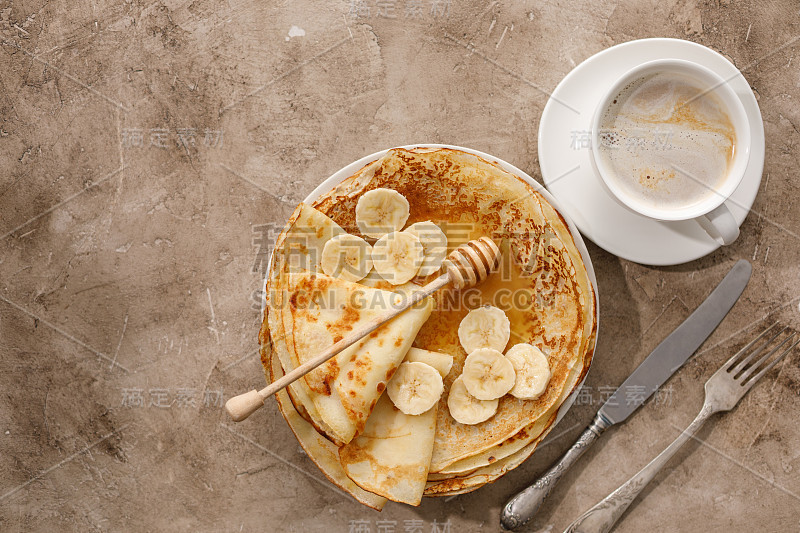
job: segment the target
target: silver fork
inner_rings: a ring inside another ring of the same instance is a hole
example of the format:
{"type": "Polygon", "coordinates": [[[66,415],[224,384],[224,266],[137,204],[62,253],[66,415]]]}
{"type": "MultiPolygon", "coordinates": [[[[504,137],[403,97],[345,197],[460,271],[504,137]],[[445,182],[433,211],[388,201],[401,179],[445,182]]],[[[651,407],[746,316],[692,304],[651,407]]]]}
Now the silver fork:
{"type": "Polygon", "coordinates": [[[776,322],[759,335],[726,362],[705,384],[705,401],[700,413],[681,435],[660,454],[629,480],[604,499],[581,516],[566,529],[564,533],[607,533],[638,495],[677,451],[699,430],[709,417],[715,413],[731,410],[755,383],[797,346],[799,339],[793,343],[765,366],[763,366],[778,350],[794,339],[796,332],[785,334],[788,327],[782,328],[756,348],[756,344],[767,336],[770,331],[775,332],[776,322]],[[781,336],[785,337],[767,353],[751,364],[753,360],[781,336]],[[754,374],[762,366],[758,373],[754,374]]]}

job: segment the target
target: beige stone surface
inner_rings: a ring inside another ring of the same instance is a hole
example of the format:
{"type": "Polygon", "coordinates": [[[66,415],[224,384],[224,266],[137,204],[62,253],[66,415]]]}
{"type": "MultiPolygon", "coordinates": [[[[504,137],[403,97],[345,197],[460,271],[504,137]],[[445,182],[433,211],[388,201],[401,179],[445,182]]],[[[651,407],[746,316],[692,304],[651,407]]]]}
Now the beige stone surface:
{"type": "MultiPolygon", "coordinates": [[[[500,506],[562,454],[593,416],[603,386],[616,386],[702,299],[739,257],[753,261],[754,275],[740,302],[694,358],[668,384],[672,397],[648,404],[594,446],[558,487],[528,531],[558,531],[650,460],[691,420],[702,404],[702,382],[763,323],[778,319],[800,328],[800,217],[798,210],[800,21],[796,2],[589,1],[504,2],[401,0],[396,2],[208,0],[30,1],[0,2],[0,520],[0,531],[433,531],[497,531],[500,506]],[[264,383],[257,357],[258,299],[270,227],[279,227],[299,200],[343,165],[381,148],[417,142],[440,142],[467,146],[502,157],[539,179],[536,132],[547,94],[576,64],[610,45],[654,35],[688,39],[718,50],[743,70],[759,101],[766,131],[766,162],[761,190],[735,244],[689,264],[657,269],[623,261],[590,244],[599,284],[602,317],[598,351],[587,381],[594,403],[575,406],[530,461],[492,485],[453,499],[426,499],[418,509],[390,503],[379,515],[333,489],[302,451],[272,402],[246,422],[233,426],[219,400],[264,383]]],[[[674,459],[622,521],[616,531],[798,531],[800,525],[800,354],[795,354],[769,374],[733,412],[715,419],[674,459]]]]}

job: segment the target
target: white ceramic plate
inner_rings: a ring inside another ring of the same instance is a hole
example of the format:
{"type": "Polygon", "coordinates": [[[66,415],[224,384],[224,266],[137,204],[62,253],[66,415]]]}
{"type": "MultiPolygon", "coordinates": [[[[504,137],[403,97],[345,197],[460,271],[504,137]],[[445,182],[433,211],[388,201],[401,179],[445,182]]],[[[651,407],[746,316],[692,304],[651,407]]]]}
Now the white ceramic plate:
{"type": "MultiPolygon", "coordinates": [[[[580,233],[560,204],[554,197],[529,175],[511,164],[489,154],[463,147],[439,144],[417,144],[400,147],[405,149],[420,148],[446,148],[470,153],[497,164],[510,173],[526,181],[561,213],[568,225],[569,230],[580,253],[591,282],[594,288],[596,299],[596,313],[597,325],[599,330],[599,298],[597,283],[590,256],[580,233]]],[[[305,198],[304,202],[310,204],[324,194],[328,192],[345,179],[351,176],[364,166],[384,156],[390,149],[386,149],[364,157],[342,168],[324,181],[305,198]]],[[[584,381],[582,381],[575,388],[559,409],[556,420],[551,429],[555,427],[572,405],[584,381]]]]}
{"type": "Polygon", "coordinates": [[[717,52],[698,44],[684,40],[659,38],[631,41],[603,50],[586,60],[568,74],[554,90],[544,109],[540,124],[538,139],[539,160],[543,179],[548,189],[558,200],[562,214],[568,215],[586,237],[613,254],[632,261],[652,265],[673,265],[695,260],[716,250],[720,245],[693,221],[660,222],[640,215],[628,209],[609,193],[593,169],[588,141],[593,114],[602,96],[621,75],[639,64],[656,59],[670,58],[683,59],[699,63],[728,81],[744,105],[751,127],[751,155],[742,182],[726,203],[740,226],[753,204],[760,185],[764,162],[765,143],[763,124],[758,105],[748,83],[735,66],[717,52]]]}

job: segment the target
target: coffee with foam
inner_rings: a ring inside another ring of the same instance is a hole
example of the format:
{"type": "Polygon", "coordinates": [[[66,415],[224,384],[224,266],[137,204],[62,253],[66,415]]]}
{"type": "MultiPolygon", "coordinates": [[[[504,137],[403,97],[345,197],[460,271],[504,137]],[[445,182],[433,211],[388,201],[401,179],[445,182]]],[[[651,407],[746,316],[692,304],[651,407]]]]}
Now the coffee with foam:
{"type": "Polygon", "coordinates": [[[699,82],[684,74],[662,72],[635,80],[622,89],[603,113],[600,122],[598,155],[611,172],[611,178],[621,191],[635,202],[658,209],[690,207],[709,199],[726,179],[734,157],[736,141],[734,126],[722,101],[699,82]]]}

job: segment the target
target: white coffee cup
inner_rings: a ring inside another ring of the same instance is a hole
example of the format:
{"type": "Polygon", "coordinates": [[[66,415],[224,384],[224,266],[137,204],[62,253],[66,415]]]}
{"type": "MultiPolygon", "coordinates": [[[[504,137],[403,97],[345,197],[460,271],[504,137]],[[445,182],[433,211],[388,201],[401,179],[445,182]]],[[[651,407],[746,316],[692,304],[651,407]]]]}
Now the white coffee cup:
{"type": "Polygon", "coordinates": [[[675,59],[662,59],[644,63],[630,70],[617,80],[606,93],[597,106],[592,122],[591,139],[593,165],[609,191],[624,205],[635,212],[653,219],[667,221],[695,219],[707,233],[721,244],[728,245],[735,241],[739,234],[738,224],[725,203],[739,185],[744,175],[750,155],[751,140],[749,122],[742,102],[725,80],[710,70],[696,63],[675,59]],[[617,96],[631,83],[656,73],[673,73],[692,78],[723,103],[736,135],[734,155],[728,167],[728,172],[703,200],[684,207],[656,206],[642,201],[620,187],[614,178],[613,170],[598,152],[601,146],[601,126],[604,114],[617,96]]]}

